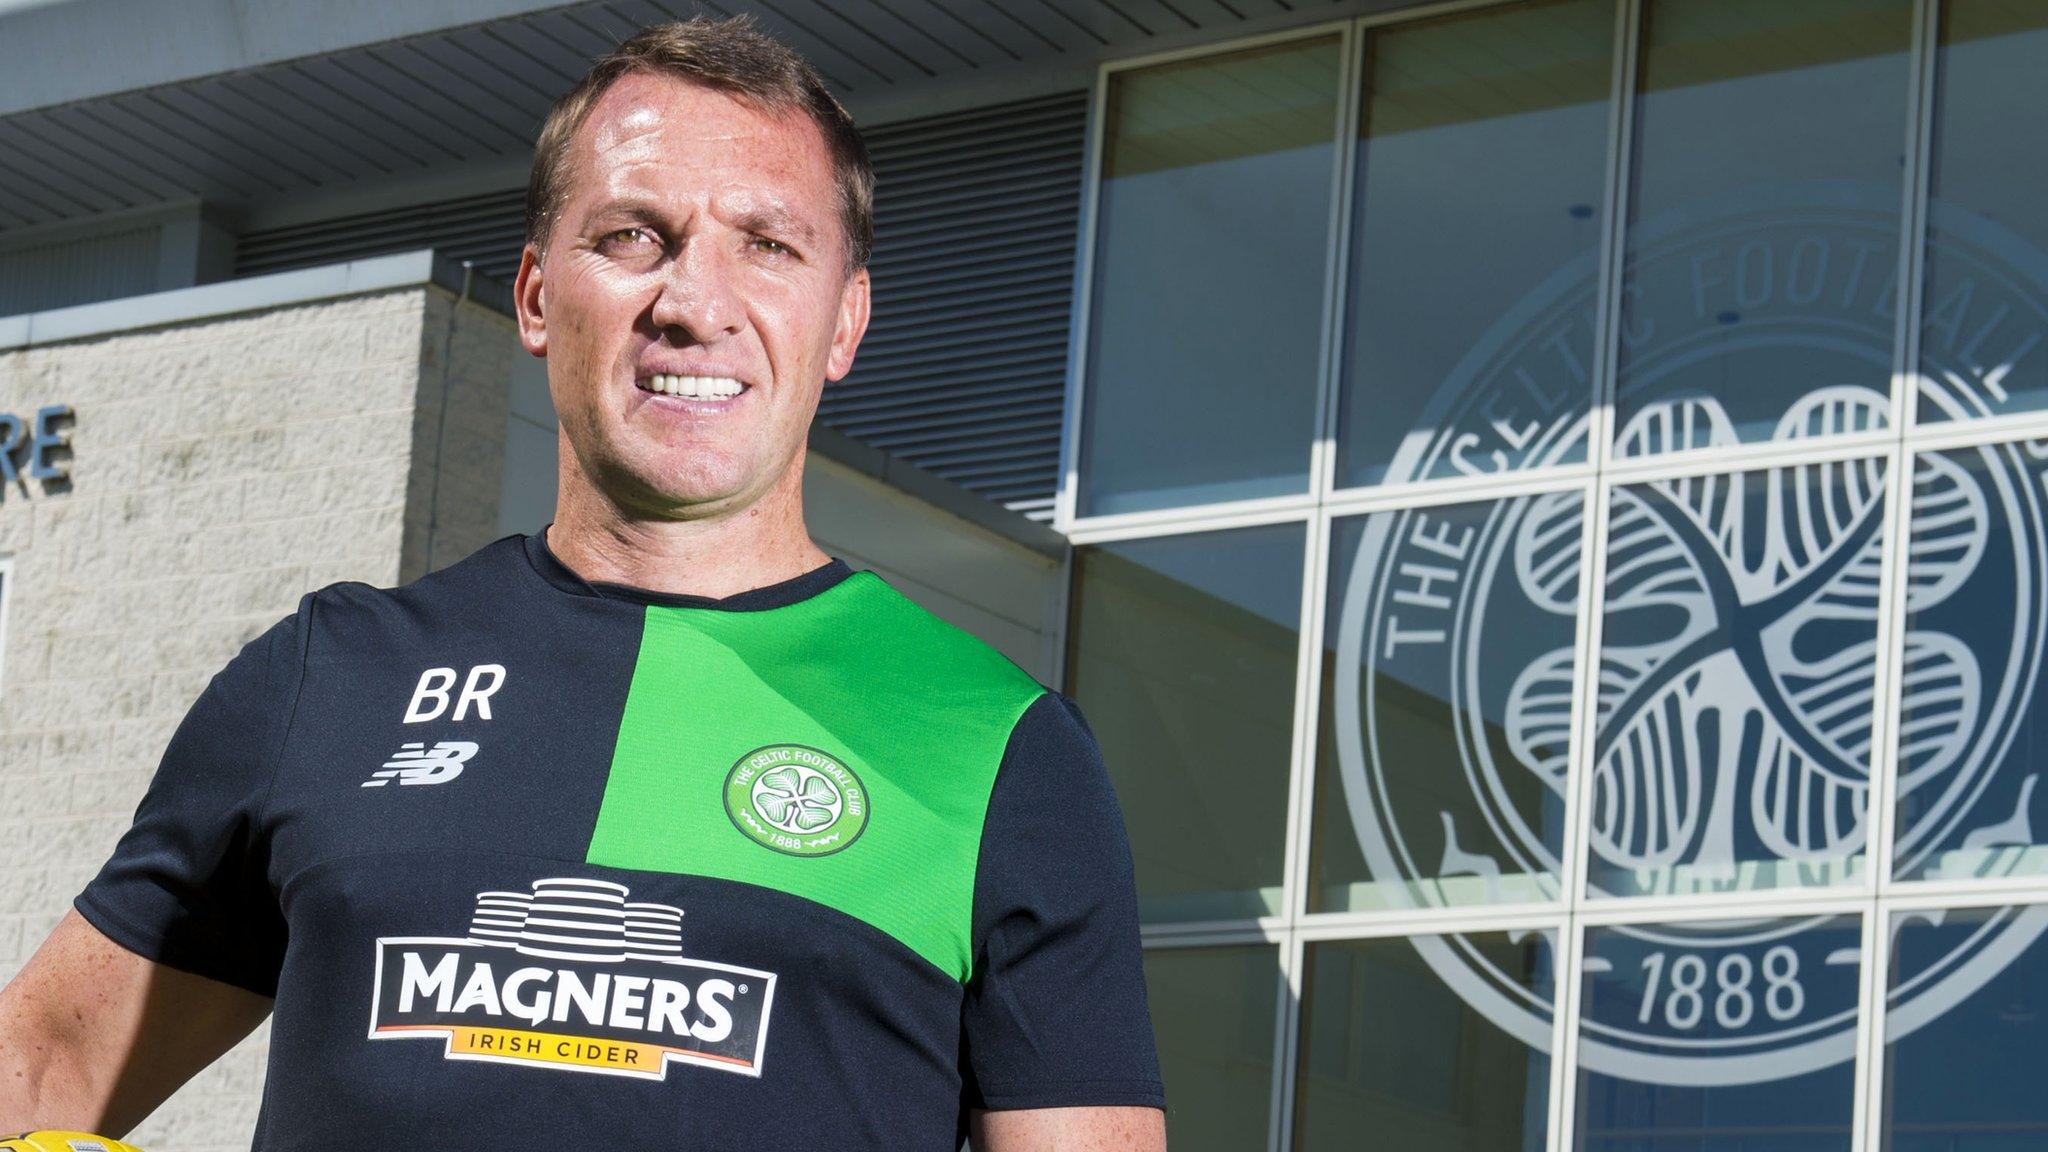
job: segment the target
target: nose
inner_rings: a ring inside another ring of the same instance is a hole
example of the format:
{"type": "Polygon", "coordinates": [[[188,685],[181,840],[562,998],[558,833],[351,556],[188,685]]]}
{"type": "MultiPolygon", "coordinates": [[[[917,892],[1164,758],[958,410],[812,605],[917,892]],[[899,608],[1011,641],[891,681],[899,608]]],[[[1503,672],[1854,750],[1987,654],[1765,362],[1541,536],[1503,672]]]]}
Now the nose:
{"type": "Polygon", "coordinates": [[[669,261],[652,305],[650,319],[665,334],[672,334],[684,343],[710,344],[743,330],[746,310],[734,289],[732,270],[711,239],[691,236],[674,259],[669,261]]]}

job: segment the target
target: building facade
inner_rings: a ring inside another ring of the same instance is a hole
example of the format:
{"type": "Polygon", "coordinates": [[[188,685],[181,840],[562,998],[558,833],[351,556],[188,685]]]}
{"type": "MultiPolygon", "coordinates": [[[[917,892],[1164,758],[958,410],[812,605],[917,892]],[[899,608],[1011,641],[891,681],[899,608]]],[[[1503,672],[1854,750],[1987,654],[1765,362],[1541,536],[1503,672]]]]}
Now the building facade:
{"type": "MultiPolygon", "coordinates": [[[[2000,1152],[2048,1143],[2048,858],[2038,777],[2048,731],[2048,219],[2048,4],[2038,0],[1496,0],[1431,5],[1133,0],[895,4],[740,5],[810,55],[873,135],[879,176],[875,332],[820,416],[819,533],[1078,698],[1104,748],[1136,854],[1148,983],[1177,1149],[2000,1152]]],[[[538,111],[617,33],[687,5],[458,3],[302,21],[183,3],[176,51],[98,65],[65,56],[99,0],[0,14],[21,91],[0,101],[0,283],[0,436],[14,468],[0,511],[0,816],[32,850],[0,867],[0,962],[22,959],[112,844],[174,720],[225,656],[320,582],[408,579],[547,516],[552,419],[493,299],[517,244],[517,195],[538,111]]],[[[138,1140],[169,1152],[243,1143],[261,1075],[260,1035],[154,1116],[138,1140]]]]}

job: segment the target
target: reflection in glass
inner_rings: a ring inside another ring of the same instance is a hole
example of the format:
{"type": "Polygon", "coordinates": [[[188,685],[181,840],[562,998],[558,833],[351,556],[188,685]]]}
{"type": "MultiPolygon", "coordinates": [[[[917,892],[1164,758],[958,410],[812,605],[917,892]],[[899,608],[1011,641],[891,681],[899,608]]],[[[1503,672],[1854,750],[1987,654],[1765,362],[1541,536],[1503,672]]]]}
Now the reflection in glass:
{"type": "Polygon", "coordinates": [[[1859,985],[1860,929],[1856,916],[1588,928],[1583,976],[1575,1148],[1582,1152],[1683,1152],[1755,1150],[1774,1152],[1847,1152],[1851,1145],[1854,1057],[1859,985]]]}
{"type": "Polygon", "coordinates": [[[1340,59],[1337,38],[1327,37],[1115,74],[1109,83],[1080,456],[1083,514],[1105,514],[1305,491],[1322,339],[1340,59]]]}
{"type": "Polygon", "coordinates": [[[1646,6],[1637,93],[1617,389],[1617,420],[1625,424],[1653,405],[1677,400],[1716,419],[1659,426],[1620,447],[1624,456],[1780,438],[1794,432],[1787,408],[1822,389],[1855,397],[1826,432],[1870,431],[1886,424],[1894,338],[1898,231],[1912,5],[1909,0],[1652,0],[1646,6]]]}
{"type": "Polygon", "coordinates": [[[1886,1035],[1883,1121],[1879,1146],[1886,1152],[2028,1152],[2048,1145],[2048,1094],[2041,1090],[2042,1071],[2048,1063],[2048,945],[2040,938],[2048,923],[2048,907],[2037,906],[1902,913],[1895,917],[1886,1035]]]}
{"type": "Polygon", "coordinates": [[[2048,208],[2039,191],[2048,184],[2048,121],[2035,112],[2048,104],[2048,5],[2000,0],[1946,0],[1941,7],[1924,281],[1920,419],[1932,421],[2048,407],[2048,352],[2040,338],[2048,323],[2048,208]]]}
{"type": "Polygon", "coordinates": [[[1147,950],[1144,960],[1148,999],[1167,1100],[1168,1145],[1176,1152],[1236,1152],[1266,1148],[1270,1122],[1279,983],[1278,951],[1271,945],[1147,950]]]}
{"type": "Polygon", "coordinates": [[[1584,459],[1581,423],[1591,394],[1595,256],[1603,226],[1602,194],[1614,19],[1610,0],[1566,0],[1368,30],[1364,37],[1364,94],[1359,123],[1337,483],[1339,487],[1493,471],[1584,459]]]}
{"type": "Polygon", "coordinates": [[[1849,883],[1861,874],[1870,776],[1885,462],[1866,459],[1664,481],[1615,489],[1610,514],[1588,874],[1593,894],[1683,893],[1849,883]]]}
{"type": "Polygon", "coordinates": [[[2048,750],[2048,686],[2041,674],[2048,623],[2048,516],[2041,478],[2048,445],[2027,442],[1922,454],[1914,462],[1910,537],[1906,551],[1906,625],[1900,670],[1899,799],[1894,865],[1901,878],[1956,879],[2043,873],[2048,867],[2040,833],[2048,831],[2048,791],[2037,787],[2048,750]]]}
{"type": "MultiPolygon", "coordinates": [[[[1294,1140],[1296,1152],[1351,1151],[1365,1144],[1407,1152],[1543,1152],[1548,1111],[1549,1058],[1448,987],[1438,965],[1472,965],[1486,970],[1503,992],[1521,1002],[1520,1018],[1536,1022],[1536,1008],[1547,1013],[1554,987],[1554,941],[1546,931],[1313,943],[1306,946],[1294,1140]]],[[[1547,1044],[1549,1024],[1536,1026],[1547,1044]]]]}
{"type": "Polygon", "coordinates": [[[1503,501],[1369,515],[1333,524],[1308,910],[1319,912],[1554,899],[1562,836],[1584,498],[1568,492],[1503,501]]]}
{"type": "Polygon", "coordinates": [[[1075,549],[1068,685],[1100,742],[1131,835],[1142,916],[1149,921],[1247,917],[1280,912],[1305,531],[1298,523],[1075,549]]]}

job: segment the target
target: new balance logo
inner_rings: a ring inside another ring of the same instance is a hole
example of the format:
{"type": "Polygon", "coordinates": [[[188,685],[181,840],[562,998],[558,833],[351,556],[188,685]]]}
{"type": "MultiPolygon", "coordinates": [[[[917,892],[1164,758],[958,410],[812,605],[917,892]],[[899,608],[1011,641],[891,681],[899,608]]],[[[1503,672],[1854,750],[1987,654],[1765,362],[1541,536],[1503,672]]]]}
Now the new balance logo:
{"type": "Polygon", "coordinates": [[[466,762],[477,753],[477,743],[461,741],[440,741],[430,749],[421,742],[408,742],[360,787],[380,787],[396,779],[400,785],[419,785],[444,783],[460,775],[466,762]]]}

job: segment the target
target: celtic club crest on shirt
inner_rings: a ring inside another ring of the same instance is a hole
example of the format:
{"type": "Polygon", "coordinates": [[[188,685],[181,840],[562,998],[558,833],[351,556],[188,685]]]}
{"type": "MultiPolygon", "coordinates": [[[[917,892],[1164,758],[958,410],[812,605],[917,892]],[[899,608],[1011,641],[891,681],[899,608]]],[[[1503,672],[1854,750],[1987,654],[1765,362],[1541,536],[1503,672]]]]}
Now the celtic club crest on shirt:
{"type": "MultiPolygon", "coordinates": [[[[1869,862],[1889,459],[1820,448],[1824,442],[1896,426],[1888,391],[1894,325],[1887,277],[1847,271],[1896,263],[1896,214],[1878,197],[1863,211],[1837,189],[1822,203],[1759,201],[1637,229],[1624,340],[1631,387],[1616,406],[1614,459],[1772,439],[1790,464],[1614,485],[1609,499],[1599,651],[1579,655],[1588,501],[1583,489],[1370,516],[1347,538],[1333,595],[1334,726],[1343,796],[1366,868],[1380,888],[1415,906],[1558,897],[1576,692],[1590,691],[1588,887],[1595,896],[1856,884],[1869,862]],[[1804,291],[1756,289],[1740,321],[1657,290],[1740,253],[1780,271],[1805,266],[1804,291]],[[1746,346],[1757,363],[1794,362],[1814,378],[1782,382],[1781,408],[1759,420],[1756,387],[1723,395],[1698,385],[1702,348],[1738,364],[1746,346]]],[[[2042,667],[2048,569],[2043,445],[2015,444],[1917,453],[1902,489],[1913,524],[1899,570],[1908,623],[1899,643],[1897,874],[1913,878],[1997,874],[2033,842],[2031,769],[2008,758],[2042,667]]],[[[1580,1059],[1594,1071],[1672,1084],[1740,1083],[1795,1076],[1854,1056],[1855,1000],[1806,992],[1822,966],[1858,963],[1855,950],[1801,945],[1826,918],[1617,929],[1660,975],[1679,963],[1740,978],[1771,994],[1767,1011],[1674,1014],[1649,1026],[1586,1021],[1580,1059]]],[[[1589,259],[1542,284],[1468,354],[1389,470],[1388,482],[1584,461],[1594,268],[1589,259]]],[[[1933,218],[1945,256],[1983,270],[1964,305],[2007,324],[2006,348],[2048,329],[2048,261],[2013,276],[2016,239],[1938,205],[1933,218]]],[[[1935,978],[1896,988],[1892,1026],[1915,1028],[1971,994],[2048,926],[2041,909],[2016,909],[1967,939],[1935,978]]],[[[1452,989],[1510,1033],[1547,1050],[1552,1006],[1458,937],[1418,937],[1418,949],[1452,989]]],[[[1930,330],[1921,419],[2000,412],[2003,365],[1930,330]]]]}
{"type": "Polygon", "coordinates": [[[728,772],[724,789],[725,809],[736,830],[762,846],[788,855],[810,857],[833,855],[851,845],[867,827],[870,798],[857,773],[838,758],[812,747],[794,744],[777,744],[755,749],[739,759],[728,772]]]}

